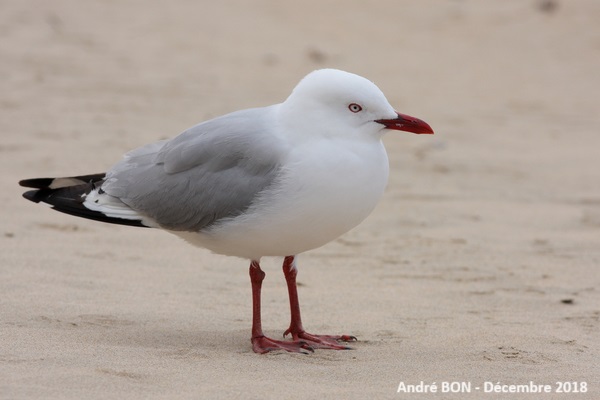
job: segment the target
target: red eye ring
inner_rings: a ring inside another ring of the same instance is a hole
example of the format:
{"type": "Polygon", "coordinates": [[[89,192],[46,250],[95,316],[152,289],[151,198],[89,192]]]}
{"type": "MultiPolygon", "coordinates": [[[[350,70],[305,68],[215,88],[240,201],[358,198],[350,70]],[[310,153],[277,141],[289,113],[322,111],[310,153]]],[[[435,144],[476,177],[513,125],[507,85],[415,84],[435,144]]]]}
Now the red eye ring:
{"type": "Polygon", "coordinates": [[[354,113],[358,113],[358,112],[362,111],[362,107],[358,104],[354,103],[350,103],[348,107],[349,110],[354,113]]]}

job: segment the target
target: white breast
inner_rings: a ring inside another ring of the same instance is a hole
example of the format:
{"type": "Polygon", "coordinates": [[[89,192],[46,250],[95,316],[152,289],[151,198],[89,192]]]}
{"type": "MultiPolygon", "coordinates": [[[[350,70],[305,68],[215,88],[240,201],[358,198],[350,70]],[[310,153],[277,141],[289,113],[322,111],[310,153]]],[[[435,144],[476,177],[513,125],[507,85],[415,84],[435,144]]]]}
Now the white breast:
{"type": "Polygon", "coordinates": [[[289,153],[281,175],[275,184],[262,194],[245,214],[225,221],[202,233],[175,233],[192,243],[207,248],[217,253],[259,260],[260,256],[282,256],[293,255],[322,246],[356,226],[370,214],[383,194],[387,181],[389,169],[387,155],[380,140],[358,141],[324,139],[318,143],[312,142],[309,148],[298,146],[289,153]]]}

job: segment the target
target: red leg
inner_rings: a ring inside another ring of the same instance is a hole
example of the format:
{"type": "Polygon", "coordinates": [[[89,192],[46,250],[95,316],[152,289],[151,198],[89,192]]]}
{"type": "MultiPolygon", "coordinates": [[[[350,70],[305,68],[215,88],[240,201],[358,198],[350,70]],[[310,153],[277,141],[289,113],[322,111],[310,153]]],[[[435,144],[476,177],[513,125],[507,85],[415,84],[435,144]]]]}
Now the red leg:
{"type": "Polygon", "coordinates": [[[287,282],[290,304],[291,318],[290,327],[284,332],[284,336],[291,334],[294,341],[305,340],[311,347],[316,348],[333,349],[337,350],[350,349],[350,347],[338,344],[341,342],[357,341],[356,337],[348,335],[313,335],[305,331],[302,324],[296,283],[297,269],[295,263],[295,256],[288,256],[284,258],[283,267],[283,271],[287,282]]]}
{"type": "Polygon", "coordinates": [[[304,353],[315,350],[303,340],[283,341],[274,340],[264,336],[262,329],[261,318],[261,289],[265,274],[261,269],[258,261],[252,261],[250,265],[249,271],[252,287],[253,312],[252,333],[251,341],[253,346],[253,351],[257,353],[266,353],[275,350],[285,350],[291,352],[300,352],[304,353]]]}

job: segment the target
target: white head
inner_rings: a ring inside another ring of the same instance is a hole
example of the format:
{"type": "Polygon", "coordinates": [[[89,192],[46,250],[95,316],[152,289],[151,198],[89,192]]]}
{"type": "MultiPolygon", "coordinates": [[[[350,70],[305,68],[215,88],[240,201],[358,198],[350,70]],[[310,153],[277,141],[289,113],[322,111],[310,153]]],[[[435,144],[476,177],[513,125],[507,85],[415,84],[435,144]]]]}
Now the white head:
{"type": "Polygon", "coordinates": [[[432,129],[424,121],[398,113],[391,106],[382,92],[374,83],[360,76],[339,70],[331,69],[314,70],[299,82],[286,101],[282,105],[282,110],[288,120],[295,124],[301,122],[306,126],[308,121],[313,128],[315,132],[304,132],[308,135],[312,133],[323,136],[368,137],[380,138],[386,129],[400,130],[417,133],[433,133],[432,129]]]}

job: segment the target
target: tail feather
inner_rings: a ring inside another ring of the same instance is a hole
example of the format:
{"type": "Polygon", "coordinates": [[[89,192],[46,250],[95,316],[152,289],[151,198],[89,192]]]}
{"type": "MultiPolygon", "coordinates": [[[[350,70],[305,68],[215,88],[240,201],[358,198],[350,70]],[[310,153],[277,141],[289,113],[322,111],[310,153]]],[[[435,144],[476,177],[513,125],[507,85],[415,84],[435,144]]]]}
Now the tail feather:
{"type": "Polygon", "coordinates": [[[105,175],[104,173],[95,174],[71,177],[59,178],[38,178],[22,180],[18,183],[22,186],[35,189],[23,193],[23,197],[33,202],[37,203],[42,202],[50,205],[54,210],[71,215],[84,218],[108,223],[131,226],[144,227],[149,227],[141,223],[141,219],[123,218],[108,215],[97,209],[93,210],[85,206],[85,200],[88,195],[93,192],[102,194],[100,187],[103,182],[105,175]]]}

